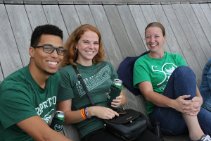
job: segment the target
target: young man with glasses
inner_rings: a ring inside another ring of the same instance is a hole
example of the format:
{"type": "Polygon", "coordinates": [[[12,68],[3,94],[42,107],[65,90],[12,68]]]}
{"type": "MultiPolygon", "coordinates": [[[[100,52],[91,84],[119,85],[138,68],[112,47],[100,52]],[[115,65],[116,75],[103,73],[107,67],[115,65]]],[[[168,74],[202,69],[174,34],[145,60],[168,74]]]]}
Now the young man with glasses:
{"type": "Polygon", "coordinates": [[[44,141],[71,141],[65,137],[61,134],[53,130],[49,127],[50,121],[55,110],[57,95],[57,91],[58,81],[59,77],[57,71],[59,68],[65,51],[63,47],[63,34],[61,30],[56,26],[47,24],[48,25],[44,25],[36,27],[32,34],[31,41],[31,47],[29,48],[30,60],[29,65],[15,72],[4,79],[0,86],[0,141],[31,141],[35,140],[44,141]]]}

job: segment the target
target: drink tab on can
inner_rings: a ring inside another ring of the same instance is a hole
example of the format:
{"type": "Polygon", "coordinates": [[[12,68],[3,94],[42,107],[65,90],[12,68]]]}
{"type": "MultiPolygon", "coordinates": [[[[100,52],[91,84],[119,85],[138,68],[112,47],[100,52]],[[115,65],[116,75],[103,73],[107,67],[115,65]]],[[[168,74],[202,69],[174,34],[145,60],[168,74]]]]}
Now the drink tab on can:
{"type": "Polygon", "coordinates": [[[114,79],[113,83],[117,88],[122,89],[122,80],[118,79],[114,79]]]}

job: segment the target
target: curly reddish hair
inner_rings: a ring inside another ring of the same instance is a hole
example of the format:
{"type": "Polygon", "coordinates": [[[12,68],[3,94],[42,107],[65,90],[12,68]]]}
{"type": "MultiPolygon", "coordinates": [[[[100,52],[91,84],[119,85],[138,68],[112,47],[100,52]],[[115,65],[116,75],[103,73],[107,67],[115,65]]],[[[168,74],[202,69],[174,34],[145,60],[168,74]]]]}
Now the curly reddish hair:
{"type": "Polygon", "coordinates": [[[76,48],[76,46],[81,37],[86,31],[90,31],[94,32],[98,35],[99,39],[99,50],[95,57],[94,56],[93,60],[92,60],[95,64],[100,62],[104,60],[105,56],[104,48],[103,46],[102,39],[101,35],[99,31],[95,26],[88,24],[85,24],[81,25],[74,30],[67,40],[64,46],[67,51],[65,55],[64,56],[63,62],[63,66],[71,64],[72,65],[76,65],[75,62],[76,61],[78,56],[78,52],[76,48]]]}

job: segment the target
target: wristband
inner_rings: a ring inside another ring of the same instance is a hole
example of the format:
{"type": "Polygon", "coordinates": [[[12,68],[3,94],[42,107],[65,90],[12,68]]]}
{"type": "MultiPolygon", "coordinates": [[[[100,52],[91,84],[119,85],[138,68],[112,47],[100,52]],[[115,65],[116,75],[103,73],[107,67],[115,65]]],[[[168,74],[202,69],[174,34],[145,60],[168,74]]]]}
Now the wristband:
{"type": "Polygon", "coordinates": [[[86,118],[87,118],[85,113],[85,109],[84,108],[80,110],[81,116],[84,121],[86,118]]]}
{"type": "Polygon", "coordinates": [[[90,116],[88,111],[88,107],[86,107],[84,111],[85,111],[85,114],[86,118],[91,118],[91,116],[90,116]]]}

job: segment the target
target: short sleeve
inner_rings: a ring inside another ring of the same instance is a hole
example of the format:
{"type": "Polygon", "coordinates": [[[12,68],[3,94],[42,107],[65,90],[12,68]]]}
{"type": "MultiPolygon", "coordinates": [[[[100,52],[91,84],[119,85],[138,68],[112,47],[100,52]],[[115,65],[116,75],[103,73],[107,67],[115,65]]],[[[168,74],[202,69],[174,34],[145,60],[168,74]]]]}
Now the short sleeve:
{"type": "Polygon", "coordinates": [[[183,55],[177,54],[176,55],[177,65],[180,66],[187,66],[187,62],[185,60],[182,56],[183,55]]]}
{"type": "Polygon", "coordinates": [[[149,74],[146,70],[143,65],[140,64],[144,64],[140,62],[142,61],[138,59],[135,63],[134,65],[133,74],[133,83],[134,87],[138,88],[138,84],[145,81],[151,81],[150,78],[149,74]]]}
{"type": "Polygon", "coordinates": [[[71,72],[68,72],[67,68],[63,69],[62,69],[58,72],[60,73],[60,77],[58,91],[57,102],[63,101],[65,100],[72,99],[74,97],[73,92],[72,86],[71,83],[71,79],[73,76],[69,73],[71,72]]]}
{"type": "Polygon", "coordinates": [[[118,78],[117,72],[116,71],[112,65],[112,64],[107,62],[109,66],[111,69],[111,78],[114,79],[118,78]]]}
{"type": "Polygon", "coordinates": [[[9,88],[5,89],[0,91],[1,92],[0,105],[0,121],[4,128],[7,128],[23,120],[33,116],[36,116],[37,114],[33,105],[31,101],[32,100],[30,96],[26,93],[26,91],[21,90],[20,87],[16,86],[17,87],[9,88]]]}

